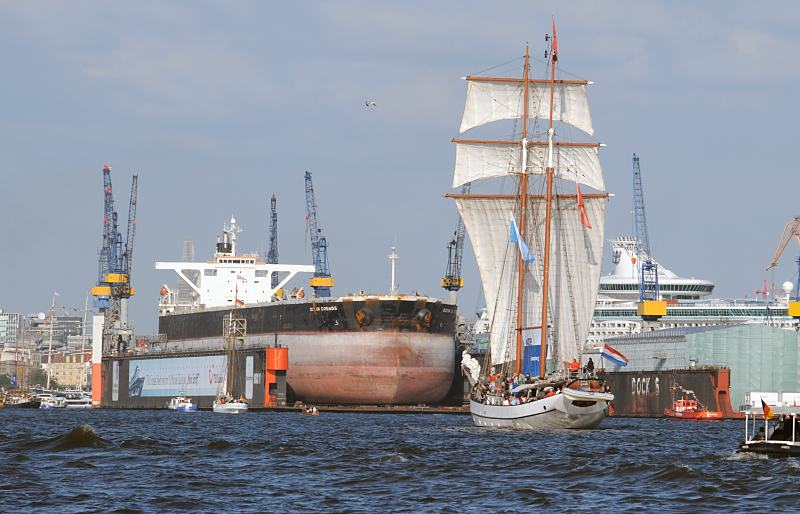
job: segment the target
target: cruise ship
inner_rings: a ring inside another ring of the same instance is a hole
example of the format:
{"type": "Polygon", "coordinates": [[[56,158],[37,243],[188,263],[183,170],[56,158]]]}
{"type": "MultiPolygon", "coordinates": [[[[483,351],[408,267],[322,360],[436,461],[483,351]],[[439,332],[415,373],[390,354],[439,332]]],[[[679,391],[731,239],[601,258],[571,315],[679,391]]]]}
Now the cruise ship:
{"type": "MultiPolygon", "coordinates": [[[[784,288],[784,295],[777,295],[767,301],[754,299],[711,299],[715,284],[709,280],[682,277],[658,263],[658,280],[661,299],[668,301],[667,315],[656,322],[648,322],[645,330],[655,330],[663,328],[701,327],[745,323],[762,323],[781,328],[797,328],[797,321],[787,315],[787,301],[791,287],[784,288]]],[[[589,346],[595,346],[607,338],[640,333],[643,329],[643,322],[637,314],[637,303],[639,299],[639,267],[636,262],[636,238],[622,235],[612,242],[614,271],[607,275],[601,276],[600,287],[588,340],[589,346]]]]}

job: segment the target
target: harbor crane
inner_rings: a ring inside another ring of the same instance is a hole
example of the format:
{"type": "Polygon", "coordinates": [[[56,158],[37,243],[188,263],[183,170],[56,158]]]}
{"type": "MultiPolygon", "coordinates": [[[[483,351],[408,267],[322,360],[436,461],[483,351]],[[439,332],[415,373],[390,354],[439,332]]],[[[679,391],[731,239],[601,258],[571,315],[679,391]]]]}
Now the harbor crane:
{"type": "Polygon", "coordinates": [[[331,293],[330,289],[334,286],[334,280],[330,272],[328,260],[328,246],[326,238],[319,227],[318,220],[316,203],[311,172],[305,171],[306,210],[307,212],[306,218],[311,244],[312,253],[315,270],[313,277],[310,278],[309,285],[313,288],[315,297],[330,297],[331,293]]]}
{"type": "Polygon", "coordinates": [[[128,301],[134,294],[134,289],[131,285],[132,264],[136,229],[136,216],[138,189],[138,175],[133,175],[129,202],[127,234],[124,243],[119,229],[118,214],[114,207],[114,201],[110,166],[106,164],[102,167],[104,192],[103,241],[99,256],[99,268],[97,285],[91,288],[91,294],[96,298],[98,308],[104,315],[104,346],[107,350],[114,341],[120,350],[126,349],[132,336],[132,332],[128,326],[128,301]]]}
{"type": "Polygon", "coordinates": [[[633,199],[635,234],[636,247],[635,252],[638,261],[640,280],[640,301],[637,308],[638,314],[644,321],[655,321],[666,314],[666,302],[660,300],[658,277],[658,265],[652,256],[650,248],[646,217],[641,173],[639,157],[634,153],[632,158],[633,178],[633,199]]]}
{"type": "MultiPolygon", "coordinates": [[[[462,219],[459,213],[455,231],[453,234],[453,239],[447,244],[448,254],[448,260],[446,272],[440,283],[442,288],[450,292],[450,302],[455,304],[456,300],[456,293],[464,286],[464,281],[461,273],[462,265],[465,236],[465,227],[462,219]]],[[[467,182],[461,187],[461,194],[469,194],[471,183],[467,182]]]]}
{"type": "Polygon", "coordinates": [[[794,237],[800,245],[800,216],[798,216],[788,222],[787,222],[782,233],[778,247],[769,265],[766,269],[767,272],[777,266],[780,259],[790,240],[794,237]]]}
{"type": "MultiPolygon", "coordinates": [[[[277,203],[276,196],[273,192],[271,198],[269,232],[269,248],[267,256],[267,263],[274,264],[278,263],[278,244],[277,240],[278,236],[278,230],[277,203]]],[[[276,288],[279,282],[279,277],[277,272],[272,272],[271,283],[272,288],[276,288]]]]}
{"type": "MultiPolygon", "coordinates": [[[[800,245],[800,215],[787,222],[782,233],[779,244],[773,257],[769,265],[766,269],[768,271],[777,266],[784,251],[793,237],[800,245]]],[[[798,274],[795,292],[795,301],[790,301],[788,307],[788,315],[800,319],[800,257],[796,261],[798,265],[798,274]]]]}

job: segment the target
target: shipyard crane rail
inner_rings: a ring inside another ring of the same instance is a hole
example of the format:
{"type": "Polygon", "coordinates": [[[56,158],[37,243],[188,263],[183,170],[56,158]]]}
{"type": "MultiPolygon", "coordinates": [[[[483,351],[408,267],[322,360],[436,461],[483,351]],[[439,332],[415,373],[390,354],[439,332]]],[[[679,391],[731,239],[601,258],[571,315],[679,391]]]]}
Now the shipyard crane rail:
{"type": "MultiPolygon", "coordinates": [[[[267,262],[273,264],[277,264],[279,256],[278,253],[278,227],[277,204],[276,195],[273,193],[271,197],[270,208],[269,241],[269,248],[267,256],[267,262]]],[[[277,272],[272,272],[271,283],[272,288],[276,288],[279,282],[279,277],[277,272]]]]}
{"type": "MultiPolygon", "coordinates": [[[[441,287],[452,292],[456,292],[463,287],[464,281],[461,273],[462,267],[464,242],[465,240],[465,228],[463,220],[459,214],[455,231],[454,230],[453,239],[447,244],[448,252],[448,261],[445,276],[441,280],[441,287]]],[[[471,183],[467,182],[461,187],[461,195],[470,194],[471,183]]]]}
{"type": "Polygon", "coordinates": [[[769,265],[766,269],[768,271],[777,266],[780,259],[790,240],[794,237],[800,245],[800,215],[787,222],[782,233],[779,244],[773,257],[769,265]]]}
{"type": "Polygon", "coordinates": [[[331,293],[330,289],[334,286],[334,280],[330,272],[328,260],[328,246],[326,238],[319,227],[317,212],[317,207],[311,173],[306,170],[305,175],[306,207],[307,211],[306,219],[310,238],[315,271],[313,277],[309,279],[309,284],[313,289],[316,297],[330,297],[331,293]]]}

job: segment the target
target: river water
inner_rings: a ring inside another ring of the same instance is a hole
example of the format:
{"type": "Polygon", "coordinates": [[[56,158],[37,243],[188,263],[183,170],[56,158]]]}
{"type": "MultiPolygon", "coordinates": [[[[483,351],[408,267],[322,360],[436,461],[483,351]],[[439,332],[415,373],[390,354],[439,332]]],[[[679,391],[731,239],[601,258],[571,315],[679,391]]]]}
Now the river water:
{"type": "Polygon", "coordinates": [[[162,411],[31,411],[0,409],[0,512],[167,512],[171,511],[248,512],[318,511],[345,512],[507,512],[521,510],[592,512],[694,512],[710,510],[743,511],[800,509],[800,463],[796,460],[736,455],[733,451],[743,436],[743,421],[708,424],[658,419],[607,418],[599,429],[544,434],[473,427],[470,416],[324,413],[316,418],[293,413],[255,412],[235,417],[204,412],[185,414],[162,411]]]}

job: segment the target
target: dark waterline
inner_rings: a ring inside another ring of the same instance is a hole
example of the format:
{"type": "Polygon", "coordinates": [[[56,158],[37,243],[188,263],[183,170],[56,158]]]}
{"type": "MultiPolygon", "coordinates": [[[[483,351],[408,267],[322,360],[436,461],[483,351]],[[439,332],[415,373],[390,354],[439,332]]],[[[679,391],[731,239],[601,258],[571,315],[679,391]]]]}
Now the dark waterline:
{"type": "Polygon", "coordinates": [[[743,422],[733,421],[711,424],[652,419],[606,419],[600,429],[543,434],[475,428],[468,416],[445,415],[325,414],[315,417],[289,413],[250,413],[242,416],[216,415],[206,412],[183,414],[161,411],[28,411],[0,409],[0,512],[153,512],[186,511],[221,512],[345,511],[402,512],[507,512],[517,510],[611,512],[728,510],[734,512],[776,509],[793,511],[800,508],[800,463],[793,459],[766,459],[733,453],[743,434],[743,422]]]}

